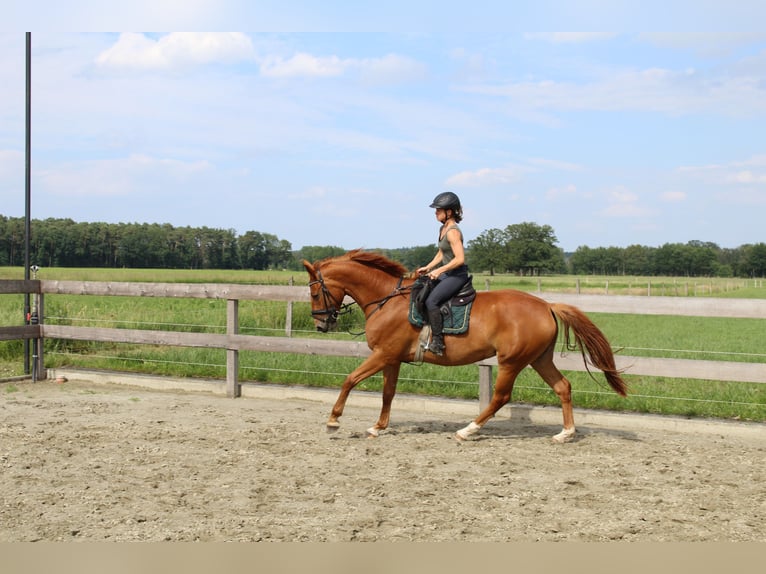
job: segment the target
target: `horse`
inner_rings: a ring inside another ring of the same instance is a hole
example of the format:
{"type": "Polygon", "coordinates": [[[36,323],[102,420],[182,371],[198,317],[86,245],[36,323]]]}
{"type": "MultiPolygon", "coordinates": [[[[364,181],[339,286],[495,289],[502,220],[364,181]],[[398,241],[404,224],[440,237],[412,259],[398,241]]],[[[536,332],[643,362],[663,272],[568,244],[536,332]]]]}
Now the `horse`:
{"type": "Polygon", "coordinates": [[[561,303],[550,303],[529,293],[510,289],[477,292],[470,315],[470,327],[465,334],[447,335],[445,352],[441,357],[427,351],[417,355],[420,329],[408,321],[410,292],[415,278],[403,265],[374,252],[356,249],[339,256],[329,257],[312,263],[302,260],[308,275],[313,320],[318,331],[327,332],[336,326],[338,317],[356,303],[365,315],[365,334],[371,354],[345,378],[326,425],[328,432],[338,431],[347,398],[354,387],[367,378],[383,371],[382,408],[377,422],[367,430],[368,438],[375,438],[389,426],[391,405],[395,394],[401,364],[415,362],[415,358],[431,363],[448,366],[470,364],[497,355],[498,370],[492,399],[476,418],[453,435],[459,441],[465,441],[477,433],[510,400],[516,377],[526,367],[530,365],[553,390],[562,404],[563,430],[551,438],[558,443],[570,442],[575,435],[570,382],[556,367],[553,360],[560,322],[563,326],[566,348],[579,350],[587,367],[589,363],[602,371],[610,387],[620,396],[627,397],[628,387],[616,367],[612,348],[601,330],[577,307],[561,303]],[[354,303],[343,303],[347,295],[354,303]]]}

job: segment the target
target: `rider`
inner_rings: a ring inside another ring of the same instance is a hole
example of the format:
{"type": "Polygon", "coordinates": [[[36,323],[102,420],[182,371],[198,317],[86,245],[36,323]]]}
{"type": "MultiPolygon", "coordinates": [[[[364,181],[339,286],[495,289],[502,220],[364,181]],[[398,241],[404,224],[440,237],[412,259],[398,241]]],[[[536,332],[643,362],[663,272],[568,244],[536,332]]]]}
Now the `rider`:
{"type": "Polygon", "coordinates": [[[458,292],[468,279],[468,270],[465,259],[462,233],[457,224],[462,220],[462,208],[458,196],[450,191],[438,194],[429,207],[435,208],[436,219],[441,223],[437,253],[430,263],[417,269],[418,274],[427,274],[436,283],[426,299],[425,304],[432,331],[432,340],[427,348],[436,355],[443,355],[445,348],[443,336],[443,318],[439,307],[458,292]]]}

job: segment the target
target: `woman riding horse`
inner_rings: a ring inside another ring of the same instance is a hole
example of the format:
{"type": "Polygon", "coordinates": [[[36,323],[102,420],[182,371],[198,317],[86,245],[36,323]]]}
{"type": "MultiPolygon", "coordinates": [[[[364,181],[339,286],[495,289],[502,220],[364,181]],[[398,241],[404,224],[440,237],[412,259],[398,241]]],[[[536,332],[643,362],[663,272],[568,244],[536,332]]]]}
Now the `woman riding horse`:
{"type": "Polygon", "coordinates": [[[441,305],[455,295],[468,280],[468,270],[465,259],[462,233],[457,224],[462,220],[462,208],[458,196],[451,192],[445,192],[436,196],[430,207],[435,209],[436,218],[441,224],[437,243],[438,251],[430,263],[417,269],[417,274],[426,275],[436,283],[425,301],[427,316],[432,332],[430,344],[425,348],[439,356],[443,356],[445,349],[443,334],[443,319],[440,309],[441,305]]]}

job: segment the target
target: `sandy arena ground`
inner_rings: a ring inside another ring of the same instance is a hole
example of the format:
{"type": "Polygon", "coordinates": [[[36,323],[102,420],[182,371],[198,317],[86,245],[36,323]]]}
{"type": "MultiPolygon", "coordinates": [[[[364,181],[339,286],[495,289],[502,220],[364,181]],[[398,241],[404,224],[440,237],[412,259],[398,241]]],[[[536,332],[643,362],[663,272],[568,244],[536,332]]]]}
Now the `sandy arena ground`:
{"type": "Polygon", "coordinates": [[[751,541],[766,542],[766,432],[754,436],[581,426],[576,441],[561,446],[550,441],[560,426],[493,419],[475,440],[458,444],[451,435],[470,418],[409,412],[394,405],[391,430],[376,439],[367,439],[363,431],[377,419],[377,409],[348,404],[340,432],[329,436],[323,429],[330,405],[310,400],[232,399],[216,395],[72,381],[0,384],[0,541],[751,541]]]}

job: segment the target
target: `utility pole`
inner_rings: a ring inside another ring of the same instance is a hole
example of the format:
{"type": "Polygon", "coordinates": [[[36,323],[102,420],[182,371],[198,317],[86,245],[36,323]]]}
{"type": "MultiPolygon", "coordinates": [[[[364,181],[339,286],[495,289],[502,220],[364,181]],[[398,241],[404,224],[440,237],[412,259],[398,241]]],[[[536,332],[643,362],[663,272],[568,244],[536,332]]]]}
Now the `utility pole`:
{"type": "MultiPolygon", "coordinates": [[[[25,152],[25,244],[24,269],[24,280],[30,280],[31,215],[31,32],[26,32],[26,122],[25,129],[26,133],[25,152]]],[[[30,374],[30,348],[29,339],[24,339],[24,374],[30,374]]],[[[30,324],[31,315],[30,308],[30,293],[24,293],[24,319],[25,325],[30,324]]]]}

